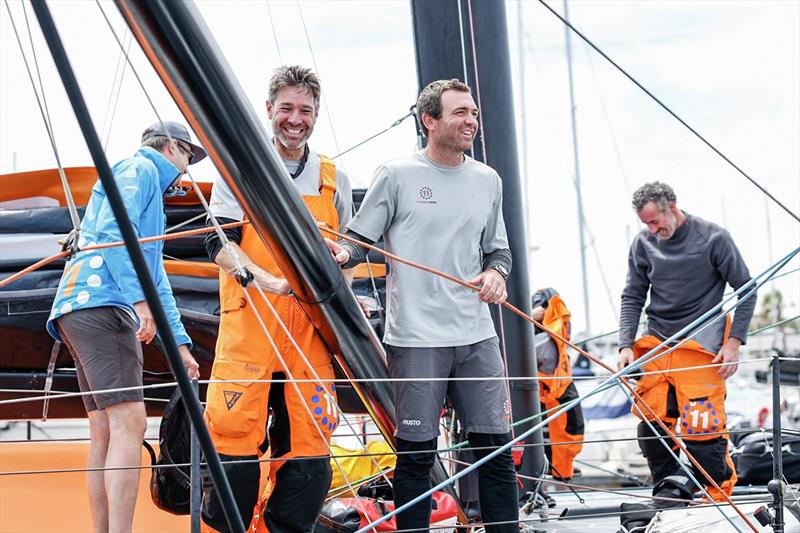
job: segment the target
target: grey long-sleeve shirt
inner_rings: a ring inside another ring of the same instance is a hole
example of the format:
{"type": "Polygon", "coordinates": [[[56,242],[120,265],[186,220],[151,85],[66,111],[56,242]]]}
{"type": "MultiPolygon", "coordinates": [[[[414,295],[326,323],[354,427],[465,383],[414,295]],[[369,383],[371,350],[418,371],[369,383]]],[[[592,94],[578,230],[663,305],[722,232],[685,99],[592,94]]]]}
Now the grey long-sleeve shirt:
{"type": "MultiPolygon", "coordinates": [[[[646,229],[637,235],[630,248],[627,281],[621,300],[619,348],[631,347],[634,342],[640,315],[649,291],[650,303],[645,311],[648,319],[648,333],[664,339],[676,333],[721,302],[726,283],[737,289],[751,279],[748,269],[729,233],[724,228],[687,213],[686,220],[670,239],[664,240],[652,235],[646,229]]],[[[745,343],[749,326],[756,304],[755,293],[736,308],[730,335],[745,343]]]]}

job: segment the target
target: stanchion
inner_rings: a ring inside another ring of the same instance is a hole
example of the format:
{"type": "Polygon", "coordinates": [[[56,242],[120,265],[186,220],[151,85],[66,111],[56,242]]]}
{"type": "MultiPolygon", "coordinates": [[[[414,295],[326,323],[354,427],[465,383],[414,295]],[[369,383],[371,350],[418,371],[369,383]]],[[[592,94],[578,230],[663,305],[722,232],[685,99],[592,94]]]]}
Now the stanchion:
{"type": "MultiPolygon", "coordinates": [[[[191,454],[191,462],[190,475],[191,481],[190,494],[191,500],[190,504],[191,516],[191,533],[200,533],[201,519],[201,497],[200,464],[202,455],[198,438],[193,423],[190,430],[191,454]]],[[[199,383],[196,378],[191,380],[193,392],[199,402],[199,383]]]]}
{"type": "Polygon", "coordinates": [[[773,428],[772,454],[773,458],[773,478],[768,484],[768,491],[772,494],[774,515],[773,529],[774,533],[784,533],[783,496],[786,486],[783,480],[782,447],[781,420],[780,379],[780,353],[774,352],[772,362],[773,367],[772,392],[773,428]]]}

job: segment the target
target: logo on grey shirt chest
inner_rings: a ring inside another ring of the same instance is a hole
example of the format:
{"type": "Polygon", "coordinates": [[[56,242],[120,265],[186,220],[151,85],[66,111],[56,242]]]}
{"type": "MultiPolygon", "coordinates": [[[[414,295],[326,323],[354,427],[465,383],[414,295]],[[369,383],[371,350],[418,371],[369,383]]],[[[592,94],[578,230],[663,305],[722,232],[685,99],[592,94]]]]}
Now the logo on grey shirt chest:
{"type": "Polygon", "coordinates": [[[439,203],[435,200],[433,200],[433,196],[434,196],[432,188],[427,186],[422,186],[419,190],[417,203],[428,204],[434,204],[439,203]]]}

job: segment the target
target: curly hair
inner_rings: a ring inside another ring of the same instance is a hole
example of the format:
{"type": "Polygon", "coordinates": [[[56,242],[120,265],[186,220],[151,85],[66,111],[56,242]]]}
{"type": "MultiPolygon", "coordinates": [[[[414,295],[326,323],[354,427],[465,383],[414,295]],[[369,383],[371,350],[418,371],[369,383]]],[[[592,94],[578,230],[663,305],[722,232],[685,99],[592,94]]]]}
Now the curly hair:
{"type": "Polygon", "coordinates": [[[633,193],[632,200],[632,205],[635,211],[639,212],[647,203],[652,202],[656,203],[662,211],[666,211],[669,202],[676,202],[676,195],[673,189],[668,185],[662,182],[656,181],[644,184],[633,193]]]}
{"type": "Polygon", "coordinates": [[[319,78],[311,69],[298,65],[284,65],[275,70],[269,82],[269,91],[268,98],[269,102],[274,103],[278,93],[282,89],[286,87],[302,87],[311,94],[314,100],[316,111],[319,111],[320,104],[321,86],[319,78]]]}
{"type": "Polygon", "coordinates": [[[437,80],[430,83],[421,91],[416,104],[417,118],[424,135],[428,137],[428,130],[422,120],[422,115],[427,114],[436,119],[441,118],[443,109],[441,99],[442,93],[447,90],[454,90],[471,93],[471,88],[467,85],[456,78],[449,80],[437,80]]]}

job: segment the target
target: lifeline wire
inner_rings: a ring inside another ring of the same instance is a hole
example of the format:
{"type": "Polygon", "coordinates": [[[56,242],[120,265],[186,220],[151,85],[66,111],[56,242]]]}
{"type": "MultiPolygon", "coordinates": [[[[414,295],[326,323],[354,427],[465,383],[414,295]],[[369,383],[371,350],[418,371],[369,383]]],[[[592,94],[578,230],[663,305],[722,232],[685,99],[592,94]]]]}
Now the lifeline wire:
{"type": "MultiPolygon", "coordinates": [[[[357,533],[364,533],[367,529],[372,528],[411,506],[428,497],[436,491],[467,474],[512,446],[518,441],[528,437],[532,433],[581,402],[586,398],[593,396],[606,384],[614,383],[627,373],[671,352],[675,346],[659,354],[657,350],[663,346],[680,338],[721,309],[725,302],[718,305],[662,343],[659,347],[653,349],[631,365],[619,371],[609,378],[602,384],[584,396],[568,402],[561,406],[558,412],[532,427],[517,437],[454,476],[440,483],[415,499],[374,521],[364,528],[360,529],[357,533]]],[[[798,248],[788,255],[781,261],[734,292],[734,296],[749,289],[756,279],[767,273],[775,273],[800,251],[798,248]]],[[[755,527],[748,522],[748,523],[755,532],[755,527]]]]}
{"type": "MultiPolygon", "coordinates": [[[[302,383],[366,383],[389,382],[409,382],[446,381],[450,382],[463,381],[523,381],[551,379],[555,377],[539,377],[535,378],[525,377],[454,377],[450,378],[367,378],[297,379],[268,379],[260,380],[256,379],[248,380],[243,379],[235,380],[199,380],[199,384],[224,383],[289,383],[293,382],[302,383]]],[[[91,392],[63,392],[53,391],[52,399],[57,399],[78,397],[99,392],[107,393],[172,387],[176,386],[176,382],[167,382],[148,385],[117,388],[91,392]]],[[[630,373],[627,377],[638,377],[673,372],[687,371],[700,368],[707,368],[738,364],[743,365],[761,362],[772,358],[760,358],[745,361],[711,364],[692,367],[673,368],[669,370],[664,370],[630,373]]],[[[28,402],[42,401],[47,398],[43,396],[16,398],[0,400],[0,405],[28,402]]],[[[0,393],[14,393],[25,392],[25,389],[0,389],[0,393]]],[[[580,377],[575,375],[573,379],[590,379],[595,380],[606,379],[607,376],[580,377]]],[[[783,361],[796,361],[796,358],[779,358],[783,361]]],[[[568,379],[566,376],[558,379],[568,379]]],[[[33,388],[30,392],[37,392],[33,388]]]]}

